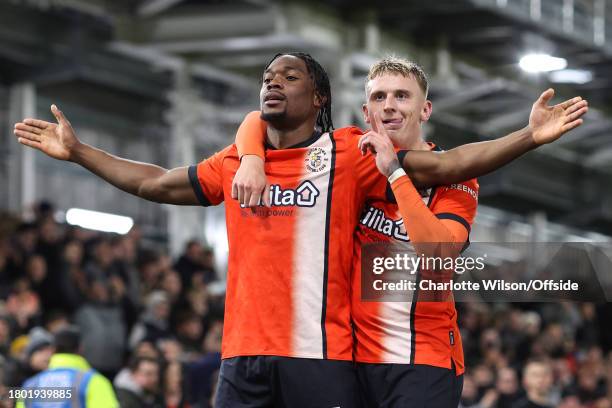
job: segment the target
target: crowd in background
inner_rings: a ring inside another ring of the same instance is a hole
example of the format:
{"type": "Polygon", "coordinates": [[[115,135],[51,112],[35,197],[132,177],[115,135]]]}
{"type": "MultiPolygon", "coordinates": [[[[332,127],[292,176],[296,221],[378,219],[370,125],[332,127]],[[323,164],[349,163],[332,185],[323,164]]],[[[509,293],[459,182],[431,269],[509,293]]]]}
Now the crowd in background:
{"type": "Polygon", "coordinates": [[[457,304],[461,332],[467,367],[461,401],[461,408],[532,408],[547,407],[570,408],[608,408],[612,407],[612,304],[574,303],[490,304],[470,302],[457,304]]]}
{"type": "Polygon", "coordinates": [[[223,318],[223,294],[211,289],[218,278],[214,266],[213,251],[197,241],[190,241],[178,259],[173,260],[164,252],[144,244],[139,228],[135,227],[126,235],[100,233],[58,223],[54,216],[55,211],[51,203],[40,203],[36,207],[31,220],[25,221],[9,214],[0,215],[0,382],[3,388],[21,386],[25,379],[47,368],[53,349],[53,333],[69,324],[76,324],[81,331],[82,354],[92,366],[112,381],[122,407],[209,407],[219,369],[223,318]]]}
{"type": "MultiPolygon", "coordinates": [[[[3,388],[20,386],[26,378],[45,369],[53,352],[52,334],[71,323],[79,327],[82,334],[82,353],[92,366],[112,381],[122,407],[209,407],[218,373],[223,322],[223,294],[211,289],[217,278],[212,251],[197,241],[190,241],[178,259],[173,260],[165,253],[144,245],[138,227],[124,235],[112,235],[94,232],[57,223],[51,203],[39,203],[29,222],[8,214],[0,215],[0,383],[3,388]]],[[[522,408],[527,407],[612,408],[612,309],[609,304],[567,303],[509,304],[462,303],[457,304],[467,367],[461,404],[462,408],[522,408]]]]}

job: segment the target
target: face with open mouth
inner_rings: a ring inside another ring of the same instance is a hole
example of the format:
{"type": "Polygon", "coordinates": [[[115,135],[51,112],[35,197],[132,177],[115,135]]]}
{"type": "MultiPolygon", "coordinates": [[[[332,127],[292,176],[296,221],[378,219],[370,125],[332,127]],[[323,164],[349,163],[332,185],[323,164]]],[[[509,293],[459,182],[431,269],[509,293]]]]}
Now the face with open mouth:
{"type": "Polygon", "coordinates": [[[297,123],[311,116],[316,118],[318,107],[316,101],[313,81],[304,61],[297,57],[289,55],[282,55],[273,61],[264,72],[260,94],[260,99],[262,118],[270,123],[285,127],[292,123],[297,123]]]}
{"type": "Polygon", "coordinates": [[[411,76],[407,77],[400,74],[389,73],[381,75],[370,80],[366,86],[367,100],[363,107],[364,118],[367,124],[373,123],[375,112],[379,115],[385,129],[395,144],[402,142],[408,142],[420,136],[420,125],[429,118],[431,111],[431,103],[426,98],[417,81],[411,76]]]}

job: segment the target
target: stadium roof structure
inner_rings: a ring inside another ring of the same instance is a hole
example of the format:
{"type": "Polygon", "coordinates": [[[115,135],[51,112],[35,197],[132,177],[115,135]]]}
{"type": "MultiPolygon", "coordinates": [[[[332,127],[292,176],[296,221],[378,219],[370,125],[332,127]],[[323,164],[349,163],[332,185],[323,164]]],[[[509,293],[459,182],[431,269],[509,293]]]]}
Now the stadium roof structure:
{"type": "MultiPolygon", "coordinates": [[[[392,0],[382,3],[363,0],[345,0],[278,2],[263,0],[90,0],[16,0],[0,5],[0,83],[11,84],[26,78],[52,91],[66,83],[78,84],[85,89],[103,88],[118,95],[117,107],[125,110],[125,103],[142,118],[152,119],[171,106],[183,103],[183,111],[204,135],[207,121],[214,117],[228,126],[236,126],[244,113],[255,108],[262,67],[277,51],[308,51],[323,62],[330,73],[334,89],[335,124],[357,123],[363,125],[360,104],[363,99],[363,80],[369,64],[390,51],[418,61],[430,74],[434,112],[425,132],[444,147],[497,137],[525,125],[534,99],[550,85],[557,89],[558,99],[578,94],[590,100],[590,109],[585,125],[551,146],[547,146],[496,173],[481,179],[482,203],[516,212],[545,211],[551,219],[577,227],[610,233],[612,225],[612,85],[612,6],[601,0],[438,0],[429,2],[392,0]],[[535,51],[566,58],[570,69],[588,71],[593,78],[583,84],[555,83],[548,74],[528,75],[517,66],[520,56],[535,51]],[[195,86],[199,92],[190,95],[185,88],[195,86]],[[142,104],[143,98],[156,103],[142,104]]],[[[194,142],[211,150],[227,143],[231,134],[215,138],[209,133],[194,142]]]]}

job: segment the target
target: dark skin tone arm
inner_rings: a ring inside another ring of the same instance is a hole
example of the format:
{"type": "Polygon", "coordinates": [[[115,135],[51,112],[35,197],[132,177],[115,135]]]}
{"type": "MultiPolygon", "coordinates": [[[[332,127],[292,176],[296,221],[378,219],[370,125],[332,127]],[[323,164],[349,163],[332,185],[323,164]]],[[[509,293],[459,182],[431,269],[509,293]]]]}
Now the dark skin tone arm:
{"type": "Polygon", "coordinates": [[[56,106],[52,105],[51,110],[58,123],[54,123],[29,118],[15,124],[14,133],[21,144],[38,150],[55,159],[74,162],[80,165],[121,190],[145,199],[151,201],[162,203],[182,205],[199,205],[188,176],[188,167],[181,167],[169,170],[156,165],[124,159],[110,154],[80,141],[70,123],[63,114],[56,106]]]}
{"type": "MultiPolygon", "coordinates": [[[[405,157],[402,166],[417,188],[430,187],[435,185],[455,183],[484,175],[493,171],[541,145],[553,142],[569,131],[583,124],[582,116],[588,111],[588,102],[577,97],[553,106],[547,106],[554,93],[551,88],[542,94],[534,104],[529,119],[529,124],[524,128],[498,139],[463,145],[445,152],[437,153],[425,151],[410,151],[405,157]]],[[[390,142],[379,116],[373,119],[373,129],[360,138],[359,147],[365,153],[368,149],[375,154],[379,151],[384,151],[386,155],[391,154],[390,142]]],[[[384,174],[388,176],[401,165],[395,160],[391,160],[384,174]]],[[[385,157],[376,158],[377,162],[385,157]]]]}

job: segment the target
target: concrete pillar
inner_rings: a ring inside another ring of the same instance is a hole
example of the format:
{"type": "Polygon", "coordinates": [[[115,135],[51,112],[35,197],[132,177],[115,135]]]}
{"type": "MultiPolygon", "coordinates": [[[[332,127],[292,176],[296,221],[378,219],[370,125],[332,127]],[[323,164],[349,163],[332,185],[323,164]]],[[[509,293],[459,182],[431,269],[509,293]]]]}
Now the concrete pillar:
{"type": "MultiPolygon", "coordinates": [[[[197,111],[198,103],[193,103],[199,99],[192,85],[190,71],[188,65],[185,65],[175,72],[175,85],[169,96],[172,106],[168,114],[171,125],[171,141],[167,167],[171,168],[195,164],[198,160],[195,154],[195,144],[196,136],[195,131],[199,115],[197,111]]],[[[203,209],[198,207],[174,206],[168,205],[168,228],[169,246],[172,257],[181,254],[186,242],[193,238],[198,239],[204,242],[203,209]]]]}
{"type": "MultiPolygon", "coordinates": [[[[33,149],[21,145],[13,138],[9,143],[9,157],[7,199],[7,205],[10,212],[19,213],[23,211],[36,200],[36,189],[35,160],[37,152],[33,149]]],[[[22,120],[27,117],[36,117],[36,90],[34,84],[30,82],[15,84],[10,88],[9,95],[9,131],[12,135],[14,123],[22,120]]]]}

